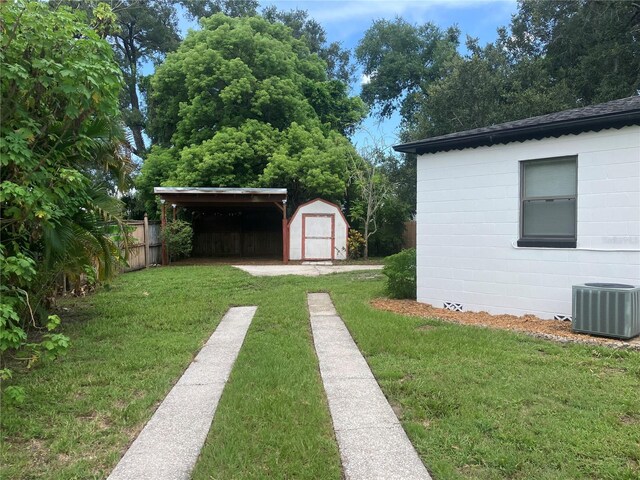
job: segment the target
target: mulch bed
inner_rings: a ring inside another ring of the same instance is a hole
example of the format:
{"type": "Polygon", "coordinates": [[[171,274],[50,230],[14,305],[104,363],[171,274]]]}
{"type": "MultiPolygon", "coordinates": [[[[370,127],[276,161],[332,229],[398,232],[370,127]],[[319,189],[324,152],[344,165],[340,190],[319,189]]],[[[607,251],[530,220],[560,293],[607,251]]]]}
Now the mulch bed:
{"type": "Polygon", "coordinates": [[[492,315],[486,312],[455,312],[410,300],[375,299],[370,303],[375,308],[401,314],[417,317],[438,319],[460,324],[473,325],[520,332],[537,337],[562,342],[569,342],[600,345],[618,348],[626,348],[640,351],[640,337],[626,341],[572,332],[570,321],[544,320],[532,315],[519,316],[509,315],[492,315]]]}

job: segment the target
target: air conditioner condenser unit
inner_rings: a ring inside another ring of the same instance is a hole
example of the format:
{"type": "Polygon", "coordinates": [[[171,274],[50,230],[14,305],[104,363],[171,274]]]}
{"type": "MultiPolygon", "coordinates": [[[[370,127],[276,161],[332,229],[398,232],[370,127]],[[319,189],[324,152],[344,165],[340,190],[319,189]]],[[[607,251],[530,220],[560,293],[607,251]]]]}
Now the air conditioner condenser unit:
{"type": "Polygon", "coordinates": [[[622,339],[630,339],[640,334],[640,288],[630,285],[611,283],[586,283],[585,285],[573,285],[572,318],[572,330],[577,332],[622,339]]]}

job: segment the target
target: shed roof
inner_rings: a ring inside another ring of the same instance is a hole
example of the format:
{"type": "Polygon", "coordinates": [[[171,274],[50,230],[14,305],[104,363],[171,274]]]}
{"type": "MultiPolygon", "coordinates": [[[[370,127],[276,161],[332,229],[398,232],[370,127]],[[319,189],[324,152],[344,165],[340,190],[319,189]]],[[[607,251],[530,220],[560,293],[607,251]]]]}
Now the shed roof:
{"type": "Polygon", "coordinates": [[[255,204],[264,203],[282,203],[286,202],[287,196],[287,189],[283,188],[245,188],[191,187],[154,187],[154,194],[158,195],[167,202],[183,206],[204,206],[214,204],[222,204],[233,205],[251,203],[255,204]]]}
{"type": "Polygon", "coordinates": [[[640,125],[640,96],[633,96],[604,103],[504,123],[500,124],[433,137],[394,146],[395,150],[400,152],[421,154],[499,144],[549,137],[557,137],[569,134],[576,134],[588,131],[597,131],[607,128],[619,128],[630,125],[640,125]]]}

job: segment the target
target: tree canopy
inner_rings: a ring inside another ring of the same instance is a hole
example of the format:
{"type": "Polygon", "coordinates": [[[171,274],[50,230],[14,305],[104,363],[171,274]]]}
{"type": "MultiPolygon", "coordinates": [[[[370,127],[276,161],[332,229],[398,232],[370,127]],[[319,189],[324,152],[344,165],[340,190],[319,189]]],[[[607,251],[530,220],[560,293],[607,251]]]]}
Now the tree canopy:
{"type": "Polygon", "coordinates": [[[450,48],[456,45],[456,30],[443,33],[430,24],[413,26],[401,20],[375,22],[365,34],[356,51],[358,60],[372,80],[363,89],[363,99],[371,106],[378,107],[380,115],[387,116],[399,106],[403,124],[402,136],[406,140],[447,133],[593,104],[636,94],[640,88],[640,6],[633,2],[614,2],[595,0],[521,0],[509,28],[500,28],[495,42],[482,46],[473,38],[466,39],[467,53],[461,54],[450,48]]]}
{"type": "Polygon", "coordinates": [[[270,22],[258,16],[238,18],[217,14],[201,21],[203,29],[190,32],[177,51],[167,56],[166,61],[158,67],[150,83],[148,132],[156,146],[144,163],[138,185],[149,201],[152,186],[165,185],[213,186],[281,186],[290,188],[292,204],[314,194],[336,200],[344,194],[346,153],[351,147],[345,136],[364,117],[365,109],[360,99],[348,97],[345,83],[327,78],[326,64],[283,24],[270,22]]]}
{"type": "Polygon", "coordinates": [[[430,84],[442,78],[447,74],[446,62],[456,55],[459,33],[458,29],[452,27],[445,31],[430,23],[419,26],[413,25],[397,17],[394,21],[382,20],[375,21],[360,41],[356,49],[356,57],[369,81],[363,85],[361,94],[364,101],[371,106],[377,108],[380,117],[389,117],[394,111],[399,110],[404,119],[410,117],[418,107],[420,98],[430,84]]]}

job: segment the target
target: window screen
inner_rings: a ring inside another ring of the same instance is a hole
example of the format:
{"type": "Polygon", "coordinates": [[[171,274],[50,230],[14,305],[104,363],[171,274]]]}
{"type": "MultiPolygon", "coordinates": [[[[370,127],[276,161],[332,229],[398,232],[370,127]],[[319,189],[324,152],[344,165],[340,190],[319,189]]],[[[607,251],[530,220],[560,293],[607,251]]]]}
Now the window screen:
{"type": "Polygon", "coordinates": [[[519,246],[575,247],[576,235],[577,162],[575,157],[562,157],[562,158],[526,161],[521,163],[521,236],[519,246]]]}

